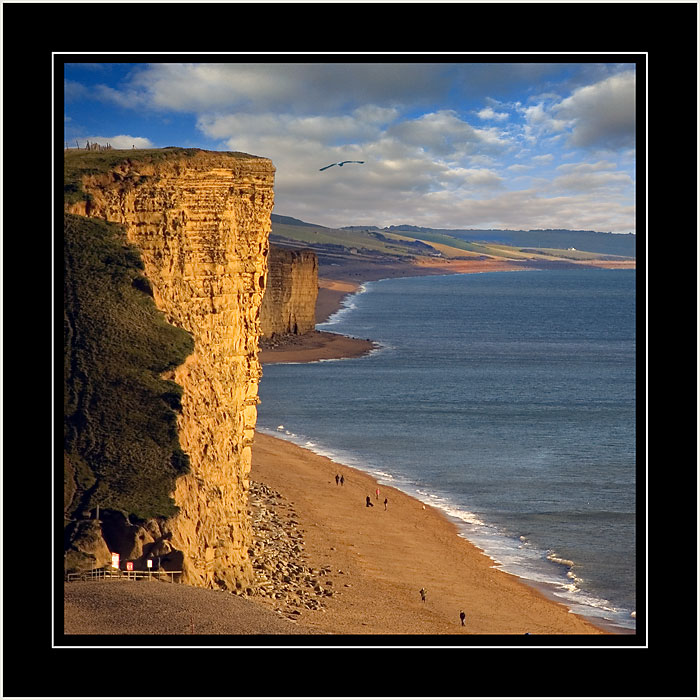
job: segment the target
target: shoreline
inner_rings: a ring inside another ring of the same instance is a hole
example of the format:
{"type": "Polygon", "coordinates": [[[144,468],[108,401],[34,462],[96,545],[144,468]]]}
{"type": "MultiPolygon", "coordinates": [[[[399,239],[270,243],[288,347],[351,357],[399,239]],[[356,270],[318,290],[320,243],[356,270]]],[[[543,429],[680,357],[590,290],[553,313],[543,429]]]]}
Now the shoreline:
{"type": "Polygon", "coordinates": [[[608,645],[615,632],[569,610],[565,604],[552,600],[545,592],[500,569],[480,548],[459,535],[459,528],[443,512],[394,487],[378,483],[371,474],[342,464],[272,435],[255,432],[248,510],[251,515],[253,538],[249,552],[256,576],[254,589],[233,593],[162,582],[116,580],[64,583],[64,635],[116,635],[166,635],[186,641],[189,634],[217,635],[223,644],[233,636],[292,646],[376,645],[505,646],[537,646],[527,635],[540,637],[539,644],[608,645]],[[317,635],[338,637],[337,641],[317,641],[317,635]],[[335,474],[344,476],[344,485],[336,483],[335,474]],[[420,588],[426,589],[426,601],[421,601],[420,588]],[[464,627],[458,613],[465,611],[464,627]],[[366,507],[367,496],[374,506],[366,507]]]}
{"type": "Polygon", "coordinates": [[[260,349],[258,357],[261,364],[307,363],[328,360],[338,360],[364,356],[379,348],[378,344],[368,339],[360,339],[336,333],[314,330],[301,335],[290,335],[281,337],[278,341],[276,346],[268,345],[260,349]]]}
{"type": "MultiPolygon", "coordinates": [[[[398,277],[427,276],[459,274],[473,274],[485,272],[545,269],[546,264],[539,268],[488,260],[442,260],[384,267],[380,266],[370,267],[340,268],[336,271],[327,270],[323,276],[319,276],[319,288],[315,313],[316,324],[323,324],[335,313],[342,309],[344,300],[357,292],[365,282],[398,277]]],[[[314,330],[302,335],[289,335],[278,338],[275,348],[268,345],[261,347],[258,357],[261,364],[298,363],[355,358],[367,355],[381,346],[370,339],[362,339],[326,331],[314,330]]],[[[591,267],[609,269],[636,269],[636,261],[599,261],[572,263],[573,266],[591,267]]]]}
{"type": "MultiPolygon", "coordinates": [[[[349,635],[606,635],[618,632],[569,610],[565,603],[556,601],[544,591],[499,568],[481,549],[462,536],[457,525],[439,510],[394,487],[378,483],[371,474],[337,462],[267,433],[255,432],[251,480],[277,494],[277,504],[284,500],[283,510],[293,509],[295,526],[303,533],[303,555],[309,567],[326,572],[319,580],[329,594],[322,610],[304,611],[295,618],[318,634],[349,635]],[[460,624],[459,610],[465,610],[466,626],[460,624]],[[345,476],[342,487],[335,482],[335,474],[345,476]],[[419,593],[421,588],[428,589],[425,603],[419,593]],[[364,503],[369,495],[372,508],[364,503]]],[[[260,602],[289,617],[290,607],[282,611],[280,601],[272,598],[260,602]]]]}
{"type": "MultiPolygon", "coordinates": [[[[366,280],[359,282],[342,279],[319,278],[319,301],[317,305],[317,323],[321,323],[341,309],[346,296],[355,293],[366,280]]],[[[513,576],[519,584],[544,597],[553,604],[565,607],[570,615],[575,615],[591,625],[595,634],[634,635],[635,629],[626,628],[596,617],[575,613],[569,610],[566,603],[556,593],[552,586],[529,581],[513,576]]],[[[480,548],[467,539],[460,531],[458,525],[449,516],[436,509],[437,515],[455,528],[455,537],[461,539],[486,557],[480,548]]],[[[305,352],[298,352],[294,355],[288,355],[288,361],[307,362],[322,359],[313,349],[307,347],[305,352]]],[[[493,267],[469,265],[468,269],[456,270],[451,267],[438,274],[471,273],[493,271],[493,267]]],[[[305,449],[288,440],[268,435],[270,439],[280,441],[306,453],[307,459],[312,460],[320,457],[316,453],[305,449]]],[[[350,354],[346,357],[357,357],[364,354],[357,343],[359,339],[347,338],[350,354]]],[[[391,488],[373,481],[371,485],[372,494],[377,487],[384,491],[391,488]]],[[[521,267],[498,265],[499,269],[521,270],[521,267]]],[[[423,508],[423,503],[406,493],[407,498],[414,498],[423,508]]],[[[338,465],[339,469],[351,470],[345,465],[338,465]]],[[[373,479],[372,475],[359,471],[369,479],[373,479]]],[[[489,558],[491,567],[495,567],[495,562],[489,558]]],[[[507,576],[512,575],[494,568],[507,576]]],[[[425,504],[425,508],[431,508],[430,504],[425,504]]],[[[609,266],[619,268],[619,264],[609,266]]],[[[259,435],[263,433],[256,433],[256,441],[259,435]]],[[[261,442],[267,438],[260,438],[261,442]]],[[[360,342],[369,343],[369,340],[360,342]]],[[[628,268],[634,265],[628,264],[628,268]]],[[[282,459],[282,455],[277,456],[282,459]]]]}

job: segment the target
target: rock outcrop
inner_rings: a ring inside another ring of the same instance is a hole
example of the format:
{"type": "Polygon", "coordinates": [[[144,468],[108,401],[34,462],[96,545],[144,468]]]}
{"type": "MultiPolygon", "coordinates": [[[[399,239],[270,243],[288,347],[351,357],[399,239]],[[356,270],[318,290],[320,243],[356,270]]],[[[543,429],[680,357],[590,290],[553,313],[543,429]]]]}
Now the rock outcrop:
{"type": "Polygon", "coordinates": [[[262,370],[257,359],[261,304],[266,283],[270,215],[273,205],[274,166],[268,159],[240,154],[200,151],[191,156],[144,162],[126,160],[106,173],[83,176],[82,185],[88,199],[66,207],[68,212],[124,224],[129,242],[139,247],[156,304],[170,323],[192,333],[195,352],[168,377],[184,388],[178,425],[181,446],[190,459],[190,472],[177,480],[174,498],[180,513],[160,524],[147,524],[124,539],[125,556],[171,554],[184,571],[183,582],[237,591],[255,582],[248,552],[252,535],[246,511],[252,440],[257,416],[257,389],[262,370]]]}
{"type": "Polygon", "coordinates": [[[309,249],[291,250],[271,245],[268,260],[268,270],[267,283],[260,314],[261,336],[268,339],[275,334],[285,335],[289,334],[300,335],[315,329],[315,310],[318,291],[318,261],[316,253],[309,249]]]}

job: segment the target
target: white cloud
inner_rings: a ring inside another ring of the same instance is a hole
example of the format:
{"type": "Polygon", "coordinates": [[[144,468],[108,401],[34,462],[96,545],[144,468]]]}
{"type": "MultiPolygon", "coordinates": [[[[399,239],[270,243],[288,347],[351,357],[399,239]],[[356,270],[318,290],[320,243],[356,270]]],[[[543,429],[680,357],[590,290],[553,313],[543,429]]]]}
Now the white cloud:
{"type": "Polygon", "coordinates": [[[588,192],[599,191],[600,197],[608,197],[620,192],[633,192],[634,180],[631,174],[620,169],[615,162],[604,160],[594,162],[583,162],[562,164],[557,167],[557,171],[561,173],[551,181],[553,187],[571,191],[583,191],[588,192]]]}
{"type": "MultiPolygon", "coordinates": [[[[327,198],[313,194],[311,199],[304,202],[310,211],[324,211],[324,220],[314,222],[332,226],[342,226],[354,223],[384,226],[399,223],[407,223],[431,227],[439,220],[441,228],[564,228],[627,232],[635,229],[634,205],[611,201],[605,201],[593,194],[583,193],[553,196],[546,196],[533,188],[524,190],[506,191],[492,197],[472,197],[470,192],[461,196],[454,191],[443,190],[426,192],[419,196],[409,191],[398,192],[388,199],[378,191],[354,199],[351,190],[345,190],[348,200],[334,199],[335,206],[329,206],[327,198]]],[[[279,211],[304,219],[302,210],[295,208],[294,202],[284,199],[279,200],[279,211]]]]}
{"type": "Polygon", "coordinates": [[[477,116],[484,120],[489,119],[493,119],[497,121],[503,121],[508,119],[508,113],[502,112],[495,112],[491,107],[487,107],[477,112],[477,116]]]}
{"type": "Polygon", "coordinates": [[[492,188],[502,186],[504,179],[494,171],[489,169],[457,168],[450,168],[445,179],[447,182],[451,181],[464,187],[475,188],[492,188]]]}
{"type": "Polygon", "coordinates": [[[576,88],[568,97],[562,99],[555,93],[543,93],[534,98],[535,103],[519,108],[524,120],[523,135],[527,142],[534,144],[545,138],[555,139],[567,135],[568,145],[576,148],[617,150],[634,148],[635,140],[635,70],[626,70],[591,84],[576,88]]]}
{"type": "Polygon", "coordinates": [[[298,114],[322,110],[326,113],[351,109],[359,105],[374,104],[390,109],[398,105],[436,98],[446,90],[446,66],[439,64],[352,63],[346,64],[324,63],[257,63],[234,62],[201,64],[183,63],[150,64],[134,72],[127,87],[120,91],[102,90],[102,97],[121,103],[133,103],[160,110],[203,112],[230,110],[278,110],[298,114]]]}
{"type": "Polygon", "coordinates": [[[534,143],[542,136],[563,131],[567,126],[567,121],[560,119],[555,119],[544,103],[540,102],[532,106],[520,108],[525,120],[524,131],[524,136],[529,142],[534,143]]]}
{"type": "Polygon", "coordinates": [[[501,132],[494,128],[476,129],[458,117],[454,110],[442,110],[426,114],[416,119],[404,121],[389,128],[387,133],[406,143],[443,157],[460,157],[472,154],[501,152],[508,144],[501,132]]]}
{"type": "Polygon", "coordinates": [[[240,134],[248,140],[272,136],[283,135],[290,139],[300,139],[320,145],[342,142],[349,143],[374,138],[380,133],[378,127],[353,114],[342,116],[323,116],[319,115],[299,116],[266,112],[253,114],[241,113],[222,115],[205,114],[199,117],[197,125],[206,135],[216,139],[226,140],[232,144],[240,134]]]}
{"type": "Polygon", "coordinates": [[[385,108],[370,104],[366,104],[359,107],[353,111],[353,115],[358,119],[367,124],[382,125],[388,124],[399,117],[399,110],[395,108],[385,108]]]}
{"type": "Polygon", "coordinates": [[[400,199],[409,193],[414,197],[446,187],[451,190],[501,187],[503,180],[492,168],[478,166],[492,162],[482,151],[497,151],[505,146],[497,130],[473,128],[450,111],[432,113],[420,118],[397,124],[395,110],[370,105],[343,116],[300,116],[279,113],[214,115],[200,116],[198,126],[207,136],[223,141],[227,148],[270,157],[276,167],[276,198],[278,211],[285,199],[284,194],[309,200],[317,190],[329,201],[354,202],[360,210],[367,205],[361,202],[376,201],[375,207],[381,207],[381,196],[400,199]],[[319,174],[319,168],[341,159],[354,159],[366,161],[361,167],[330,170],[319,174]]]}
{"type": "Polygon", "coordinates": [[[626,173],[620,172],[603,172],[587,171],[576,171],[563,175],[557,177],[552,180],[552,186],[566,191],[585,192],[591,192],[603,190],[603,194],[612,194],[613,190],[623,189],[629,187],[633,184],[632,178],[626,173]]]}
{"type": "Polygon", "coordinates": [[[571,145],[583,148],[599,147],[616,150],[633,147],[635,143],[635,96],[636,78],[635,71],[629,70],[612,76],[597,83],[580,88],[553,108],[556,114],[574,125],[570,140],[571,145]]]}
{"type": "Polygon", "coordinates": [[[556,169],[565,172],[573,172],[584,173],[595,172],[603,170],[612,170],[616,168],[616,164],[612,162],[600,160],[595,163],[587,163],[583,162],[577,163],[570,163],[559,165],[556,169]]]}
{"type": "Polygon", "coordinates": [[[130,109],[146,109],[148,104],[147,97],[133,90],[121,91],[105,85],[97,85],[92,89],[92,93],[97,100],[104,102],[116,104],[120,107],[130,109]]]}
{"type": "MultiPolygon", "coordinates": [[[[563,227],[626,231],[634,229],[634,120],[629,108],[635,80],[632,70],[602,79],[598,71],[588,84],[571,91],[560,83],[534,81],[557,73],[557,66],[546,64],[508,66],[497,64],[257,64],[251,63],[195,64],[151,64],[133,70],[122,85],[88,87],[66,80],[66,98],[98,98],[103,111],[113,104],[147,113],[153,124],[155,113],[191,112],[209,147],[236,150],[270,158],[275,166],[275,212],[327,225],[412,223],[440,227],[555,228],[563,227]],[[446,77],[451,72],[457,75],[454,91],[477,96],[483,109],[467,112],[463,102],[448,101],[446,77]],[[607,152],[590,157],[590,162],[562,162],[582,157],[579,148],[602,149],[625,144],[613,157],[607,152]],[[364,160],[366,164],[320,172],[319,168],[341,159],[364,160]],[[517,101],[509,90],[525,77],[529,81],[517,101]],[[554,178],[537,166],[557,166],[554,178]],[[568,138],[568,153],[562,153],[562,144],[568,138]]],[[[111,137],[80,137],[121,148],[152,147],[150,139],[122,135],[111,137]]],[[[101,133],[119,130],[108,126],[101,133]]]]}
{"type": "Polygon", "coordinates": [[[539,165],[548,164],[554,162],[554,156],[551,154],[544,154],[540,155],[532,156],[531,160],[535,163],[539,165]]]}

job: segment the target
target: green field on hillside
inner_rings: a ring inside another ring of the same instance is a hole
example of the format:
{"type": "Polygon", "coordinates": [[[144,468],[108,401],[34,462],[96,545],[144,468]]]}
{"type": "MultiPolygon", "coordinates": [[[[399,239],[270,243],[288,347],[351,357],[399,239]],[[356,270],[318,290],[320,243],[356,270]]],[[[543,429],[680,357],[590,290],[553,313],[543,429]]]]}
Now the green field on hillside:
{"type": "Polygon", "coordinates": [[[347,250],[368,251],[383,255],[404,257],[416,255],[416,250],[409,245],[414,239],[386,241],[380,239],[370,233],[362,231],[349,231],[310,225],[304,226],[279,223],[273,221],[271,233],[289,240],[312,246],[339,246],[347,250]]]}
{"type": "Polygon", "coordinates": [[[390,231],[373,227],[354,227],[346,229],[333,229],[296,220],[286,217],[273,216],[271,234],[282,238],[286,241],[319,248],[341,248],[348,252],[368,252],[388,256],[407,257],[439,255],[448,258],[477,258],[484,257],[508,260],[551,260],[557,258],[568,260],[586,260],[600,257],[598,253],[550,248],[525,248],[487,241],[467,241],[445,233],[423,229],[412,231],[390,231]],[[420,243],[427,245],[421,248],[420,243]]]}

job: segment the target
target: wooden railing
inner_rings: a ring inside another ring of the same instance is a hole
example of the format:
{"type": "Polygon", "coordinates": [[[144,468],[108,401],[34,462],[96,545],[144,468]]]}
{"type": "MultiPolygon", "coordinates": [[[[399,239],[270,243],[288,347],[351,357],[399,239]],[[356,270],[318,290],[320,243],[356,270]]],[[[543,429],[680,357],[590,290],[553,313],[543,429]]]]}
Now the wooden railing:
{"type": "Polygon", "coordinates": [[[90,580],[119,579],[135,580],[144,579],[170,580],[171,584],[175,582],[175,575],[182,575],[182,571],[159,570],[131,571],[123,570],[108,567],[75,573],[71,573],[67,575],[67,581],[90,580]]]}

